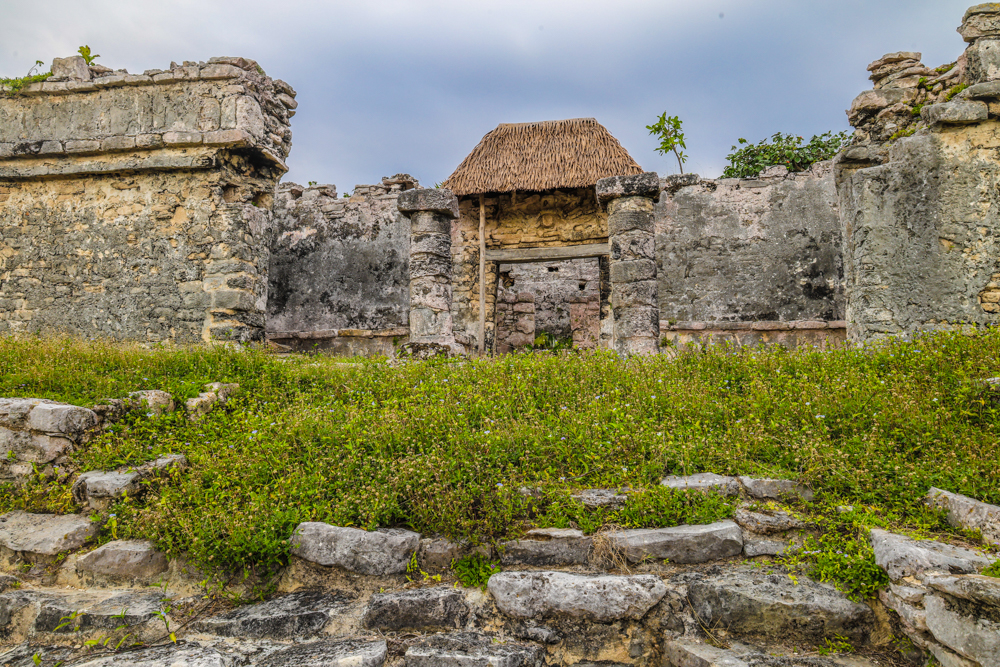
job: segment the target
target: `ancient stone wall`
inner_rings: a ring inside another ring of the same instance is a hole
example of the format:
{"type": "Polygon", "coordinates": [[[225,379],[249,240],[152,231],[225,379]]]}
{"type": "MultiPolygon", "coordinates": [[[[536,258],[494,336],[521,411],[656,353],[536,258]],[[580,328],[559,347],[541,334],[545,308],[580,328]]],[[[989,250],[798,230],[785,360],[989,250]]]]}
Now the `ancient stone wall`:
{"type": "Polygon", "coordinates": [[[404,340],[408,333],[410,222],[396,207],[399,192],[419,186],[416,180],[406,174],[384,179],[377,185],[358,185],[350,198],[338,198],[335,186],[320,185],[307,187],[285,182],[278,189],[274,207],[276,234],[270,258],[267,338],[294,349],[330,349],[342,353],[392,352],[393,344],[404,340]]]}
{"type": "Polygon", "coordinates": [[[740,343],[767,342],[818,344],[843,338],[844,294],[840,223],[831,162],[823,162],[802,173],[788,173],[784,167],[772,167],[755,179],[700,179],[696,174],[662,178],[663,193],[656,207],[656,230],[661,329],[666,339],[684,343],[708,337],[740,343]]]}
{"type": "MultiPolygon", "coordinates": [[[[487,250],[526,248],[549,248],[607,242],[607,215],[600,210],[593,188],[548,191],[541,193],[516,193],[485,197],[487,250]]],[[[454,275],[453,312],[456,336],[461,342],[468,343],[478,340],[479,302],[479,202],[478,197],[465,197],[460,200],[460,217],[453,226],[452,254],[455,271],[454,275]]],[[[495,262],[487,262],[486,289],[486,328],[487,350],[493,345],[496,316],[496,291],[499,278],[498,267],[495,262]]]]}
{"type": "MultiPolygon", "coordinates": [[[[971,46],[946,73],[954,85],[947,94],[930,97],[923,106],[915,106],[927,87],[900,88],[896,95],[906,95],[915,121],[902,133],[889,134],[893,106],[878,102],[884,108],[873,116],[854,113],[865,103],[872,103],[886,88],[865,92],[854,101],[850,118],[857,129],[852,144],[836,159],[836,177],[843,225],[845,266],[849,288],[846,309],[850,339],[862,342],[890,335],[909,335],[917,331],[996,324],[1000,319],[1000,223],[998,189],[1000,182],[1000,48],[1000,7],[989,3],[969,9],[959,30],[971,46]]],[[[871,65],[874,72],[894,64],[903,54],[888,54],[871,65]]]]}
{"type": "Polygon", "coordinates": [[[145,341],[255,340],[263,338],[273,193],[291,145],[289,118],[295,111],[294,91],[285,83],[268,78],[254,61],[225,57],[135,75],[87,65],[77,57],[55,61],[52,79],[27,86],[17,95],[0,95],[0,315],[0,332],[60,332],[145,341]]]}

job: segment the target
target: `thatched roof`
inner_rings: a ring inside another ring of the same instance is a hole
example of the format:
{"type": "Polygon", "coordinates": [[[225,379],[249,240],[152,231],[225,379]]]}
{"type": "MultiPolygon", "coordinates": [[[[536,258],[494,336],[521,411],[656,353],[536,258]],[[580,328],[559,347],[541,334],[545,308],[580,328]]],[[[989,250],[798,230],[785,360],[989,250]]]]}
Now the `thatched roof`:
{"type": "Polygon", "coordinates": [[[606,128],[591,117],[566,120],[511,124],[502,124],[486,135],[443,185],[459,196],[481,193],[493,193],[517,191],[538,191],[559,188],[592,187],[599,179],[610,176],[641,174],[643,170],[606,128]]]}

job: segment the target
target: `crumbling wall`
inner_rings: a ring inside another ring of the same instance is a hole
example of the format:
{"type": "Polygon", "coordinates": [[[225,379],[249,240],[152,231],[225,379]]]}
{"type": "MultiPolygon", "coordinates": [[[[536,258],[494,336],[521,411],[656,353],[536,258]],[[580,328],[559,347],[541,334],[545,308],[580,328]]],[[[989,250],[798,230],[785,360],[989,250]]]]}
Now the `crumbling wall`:
{"type": "Polygon", "coordinates": [[[273,193],[292,142],[288,122],[296,105],[292,88],[265,75],[255,62],[239,58],[220,58],[134,75],[101,67],[87,67],[80,57],[55,60],[52,79],[27,86],[18,95],[0,94],[0,300],[0,332],[57,332],[145,341],[259,340],[263,338],[273,193]]]}
{"type": "MultiPolygon", "coordinates": [[[[607,214],[601,211],[593,188],[550,190],[538,193],[515,193],[487,196],[485,200],[486,218],[486,246],[487,250],[562,246],[607,243],[607,214]]],[[[463,343],[470,344],[478,340],[479,304],[479,197],[465,197],[460,200],[460,218],[453,224],[452,247],[454,269],[452,310],[456,337],[463,343]]],[[[498,267],[495,262],[487,262],[486,289],[486,334],[487,350],[493,346],[496,317],[496,291],[499,278],[498,267]]]]}
{"type": "MultiPolygon", "coordinates": [[[[1000,193],[1000,37],[1000,6],[986,3],[969,9],[959,30],[970,46],[947,73],[954,72],[950,94],[940,95],[919,108],[919,119],[904,133],[890,133],[892,118],[889,105],[873,117],[854,114],[861,101],[873,99],[886,88],[862,93],[852,106],[851,121],[857,129],[852,144],[835,161],[844,239],[845,268],[849,286],[846,313],[850,338],[858,342],[934,329],[991,325],[1000,321],[1000,193]]],[[[890,54],[875,62],[869,69],[897,59],[902,54],[890,54]]]]}
{"type": "Polygon", "coordinates": [[[821,343],[843,337],[844,296],[840,222],[831,162],[822,162],[803,173],[788,173],[784,167],[771,167],[754,179],[702,179],[695,175],[672,176],[661,180],[663,192],[656,208],[656,233],[661,329],[667,339],[688,343],[711,334],[714,338],[739,342],[821,343]]]}
{"type": "Polygon", "coordinates": [[[391,352],[393,339],[399,343],[408,334],[410,221],[397,210],[396,203],[400,192],[420,185],[409,175],[401,174],[374,185],[358,185],[350,198],[338,198],[335,186],[324,185],[305,187],[289,182],[279,186],[275,203],[276,237],[271,249],[267,330],[269,340],[298,349],[331,348],[346,353],[391,352]]]}

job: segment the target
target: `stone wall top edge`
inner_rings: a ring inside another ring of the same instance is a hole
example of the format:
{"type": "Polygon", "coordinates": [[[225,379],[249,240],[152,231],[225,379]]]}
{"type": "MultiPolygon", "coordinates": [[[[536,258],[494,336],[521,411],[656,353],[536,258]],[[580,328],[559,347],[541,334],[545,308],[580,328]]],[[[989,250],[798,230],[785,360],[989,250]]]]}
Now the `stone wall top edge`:
{"type": "Polygon", "coordinates": [[[668,321],[661,319],[661,329],[665,331],[698,331],[702,332],[721,331],[782,331],[805,330],[847,329],[847,321],[840,320],[753,321],[679,321],[672,324],[668,321]]]}
{"type": "Polygon", "coordinates": [[[784,182],[802,179],[819,178],[832,173],[834,159],[814,163],[809,169],[797,172],[788,171],[786,167],[780,166],[767,168],[759,175],[755,177],[725,178],[704,178],[697,174],[677,174],[669,175],[660,179],[660,189],[670,195],[682,188],[703,184],[731,186],[745,186],[764,187],[776,185],[784,182]]]}
{"type": "Polygon", "coordinates": [[[395,327],[386,329],[329,329],[305,331],[267,331],[266,336],[269,340],[298,339],[308,340],[313,339],[395,337],[405,336],[409,335],[409,327],[395,327]]]}

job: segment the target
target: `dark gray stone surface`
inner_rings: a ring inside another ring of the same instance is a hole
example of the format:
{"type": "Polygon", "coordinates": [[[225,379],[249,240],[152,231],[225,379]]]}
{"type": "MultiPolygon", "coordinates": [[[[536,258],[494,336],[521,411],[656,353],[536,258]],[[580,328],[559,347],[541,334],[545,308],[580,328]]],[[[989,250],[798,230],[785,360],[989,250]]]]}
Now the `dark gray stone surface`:
{"type": "Polygon", "coordinates": [[[405,655],[405,667],[543,667],[545,651],[542,647],[512,642],[494,643],[491,638],[481,635],[466,633],[449,635],[438,635],[422,640],[408,649],[405,655]]]}
{"type": "Polygon", "coordinates": [[[706,525],[685,525],[668,528],[627,530],[609,534],[609,539],[624,552],[629,561],[637,563],[646,560],[666,560],[671,563],[701,563],[728,558],[739,555],[743,548],[742,531],[735,522],[727,520],[706,525]]]}
{"type": "Polygon", "coordinates": [[[197,629],[203,632],[229,637],[264,637],[277,639],[306,637],[320,632],[329,621],[332,614],[345,610],[350,604],[342,597],[315,591],[303,591],[286,595],[266,602],[238,608],[220,615],[197,622],[197,629]]]}
{"type": "Polygon", "coordinates": [[[559,566],[582,565],[587,563],[593,540],[577,529],[535,529],[528,532],[523,539],[506,542],[501,545],[501,563],[505,565],[559,566]]]}
{"type": "Polygon", "coordinates": [[[656,207],[656,237],[661,320],[720,322],[767,320],[843,320],[843,273],[840,244],[841,234],[836,191],[829,163],[819,163],[808,172],[761,180],[699,180],[693,184],[665,182],[669,189],[656,207]]]}
{"type": "Polygon", "coordinates": [[[733,633],[761,634],[777,638],[799,639],[820,642],[826,638],[841,635],[859,642],[867,638],[873,619],[872,611],[865,605],[853,602],[831,586],[819,584],[801,575],[794,581],[787,575],[747,570],[706,577],[688,584],[688,596],[693,610],[707,627],[722,627],[733,633]]]}
{"type": "Polygon", "coordinates": [[[654,172],[647,172],[641,174],[609,177],[598,180],[596,187],[597,196],[602,203],[617,198],[633,196],[649,197],[655,201],[659,199],[660,189],[658,175],[654,172]]]}
{"type": "Polygon", "coordinates": [[[469,614],[469,608],[461,591],[452,587],[434,587],[406,591],[386,593],[376,593],[369,601],[362,619],[363,627],[387,631],[413,630],[426,631],[433,629],[458,629],[464,626],[469,614]]]}
{"type": "Polygon", "coordinates": [[[275,653],[255,663],[260,667],[381,667],[385,662],[387,655],[386,641],[351,640],[322,640],[315,642],[298,645],[275,653]]]}
{"type": "MultiPolygon", "coordinates": [[[[400,186],[386,185],[367,186],[367,192],[348,198],[338,198],[334,186],[301,187],[293,183],[284,183],[278,188],[274,210],[277,233],[271,249],[268,291],[268,332],[304,332],[348,329],[381,330],[403,327],[408,325],[410,222],[396,207],[400,186]]],[[[303,345],[319,342],[306,340],[303,345]]]]}
{"type": "Polygon", "coordinates": [[[443,188],[427,188],[423,189],[415,188],[406,191],[400,195],[398,202],[398,210],[407,215],[417,212],[425,211],[448,215],[452,218],[459,218],[458,200],[450,190],[443,188]]]}

